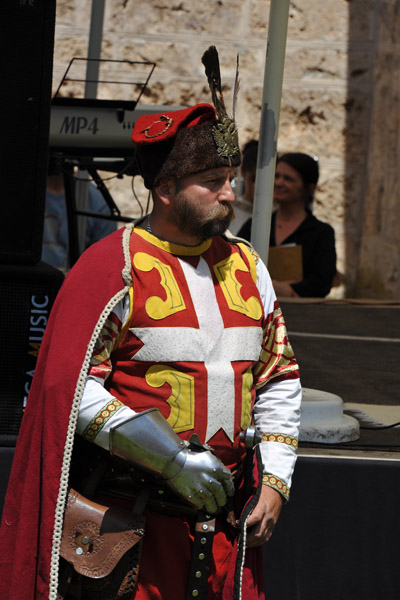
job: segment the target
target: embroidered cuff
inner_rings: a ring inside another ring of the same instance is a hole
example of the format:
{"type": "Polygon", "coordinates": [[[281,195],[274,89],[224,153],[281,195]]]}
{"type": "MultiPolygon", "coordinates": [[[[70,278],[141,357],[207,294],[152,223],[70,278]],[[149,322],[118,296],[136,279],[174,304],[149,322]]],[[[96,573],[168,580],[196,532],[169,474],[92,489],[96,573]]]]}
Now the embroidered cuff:
{"type": "Polygon", "coordinates": [[[285,444],[293,447],[297,450],[298,442],[297,438],[292,436],[278,433],[262,433],[262,442],[277,442],[285,444]]]}
{"type": "Polygon", "coordinates": [[[287,502],[289,499],[290,491],[288,487],[282,480],[275,476],[271,474],[263,474],[263,484],[267,485],[271,487],[280,493],[287,502]]]}
{"type": "Polygon", "coordinates": [[[93,443],[97,436],[112,416],[120,409],[125,406],[122,402],[116,399],[112,399],[93,417],[83,432],[82,435],[85,439],[93,443]]]}

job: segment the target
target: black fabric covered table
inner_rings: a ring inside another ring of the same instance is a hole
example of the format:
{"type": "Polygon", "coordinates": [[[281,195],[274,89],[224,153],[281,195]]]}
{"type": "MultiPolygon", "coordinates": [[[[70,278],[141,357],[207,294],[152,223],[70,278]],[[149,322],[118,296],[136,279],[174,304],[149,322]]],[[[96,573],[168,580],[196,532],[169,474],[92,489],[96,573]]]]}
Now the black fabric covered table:
{"type": "Polygon", "coordinates": [[[322,455],[318,456],[306,455],[299,456],[294,478],[290,501],[283,507],[280,519],[270,542],[265,545],[266,600],[398,600],[400,596],[399,548],[400,544],[400,461],[396,452],[392,456],[369,452],[346,452],[346,459],[336,450],[337,456],[322,455]]]}
{"type": "Polygon", "coordinates": [[[0,520],[2,514],[5,496],[7,490],[8,482],[11,470],[15,447],[0,447],[0,520]]]}
{"type": "MultiPolygon", "coordinates": [[[[400,600],[400,571],[399,567],[400,539],[400,428],[361,430],[359,440],[339,445],[300,443],[298,460],[294,475],[290,501],[284,506],[272,539],[265,547],[266,600],[400,600]]],[[[353,403],[397,406],[400,402],[400,303],[379,303],[356,301],[300,300],[296,301],[282,301],[281,305],[292,344],[299,363],[303,387],[321,390],[339,395],[345,403],[353,403]]]]}

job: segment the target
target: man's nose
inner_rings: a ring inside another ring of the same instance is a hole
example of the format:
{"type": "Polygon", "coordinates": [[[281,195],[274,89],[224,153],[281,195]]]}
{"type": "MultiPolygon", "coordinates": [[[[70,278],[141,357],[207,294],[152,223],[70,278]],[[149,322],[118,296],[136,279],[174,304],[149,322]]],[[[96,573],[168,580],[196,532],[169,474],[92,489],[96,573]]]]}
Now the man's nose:
{"type": "Polygon", "coordinates": [[[235,201],[235,197],[231,183],[230,178],[227,178],[225,181],[223,186],[220,192],[219,199],[221,202],[224,201],[232,202],[235,201]]]}

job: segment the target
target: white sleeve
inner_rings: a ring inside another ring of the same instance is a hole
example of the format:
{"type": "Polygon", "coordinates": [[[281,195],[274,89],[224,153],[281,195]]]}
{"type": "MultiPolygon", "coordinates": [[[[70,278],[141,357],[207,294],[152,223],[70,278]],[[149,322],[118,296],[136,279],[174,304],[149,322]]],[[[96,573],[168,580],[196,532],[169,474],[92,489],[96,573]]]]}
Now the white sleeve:
{"type": "MultiPolygon", "coordinates": [[[[299,377],[290,377],[275,381],[271,380],[258,390],[253,411],[254,423],[263,435],[263,440],[260,445],[264,474],[264,482],[277,489],[286,497],[288,497],[295,462],[300,420],[300,410],[302,391],[299,377]],[[287,494],[281,487],[287,488],[287,494]]],[[[271,314],[276,306],[276,298],[268,271],[260,259],[257,265],[257,282],[266,315],[271,314]]]]}
{"type": "Polygon", "coordinates": [[[261,259],[258,259],[257,266],[257,287],[259,291],[263,305],[266,316],[273,311],[274,303],[277,299],[276,296],[269,273],[264,263],[261,259]]]}
{"type": "MultiPolygon", "coordinates": [[[[112,396],[104,387],[105,380],[101,378],[89,375],[86,379],[84,390],[79,410],[77,429],[77,433],[107,450],[109,449],[109,436],[110,428],[128,419],[136,413],[134,411],[112,396]]],[[[122,327],[128,318],[130,310],[130,301],[128,293],[125,298],[117,304],[113,311],[122,327]]]]}

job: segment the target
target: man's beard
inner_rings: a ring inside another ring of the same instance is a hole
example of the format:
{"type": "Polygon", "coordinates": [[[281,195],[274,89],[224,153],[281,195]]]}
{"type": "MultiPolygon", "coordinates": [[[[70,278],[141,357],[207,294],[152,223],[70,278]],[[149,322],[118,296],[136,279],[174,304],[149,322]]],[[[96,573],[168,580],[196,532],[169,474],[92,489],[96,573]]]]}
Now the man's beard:
{"type": "Polygon", "coordinates": [[[175,197],[171,213],[171,221],[179,228],[181,232],[198,238],[203,241],[208,238],[223,234],[227,229],[235,215],[234,209],[231,202],[223,202],[214,208],[207,214],[187,200],[185,193],[181,190],[175,197]]]}

